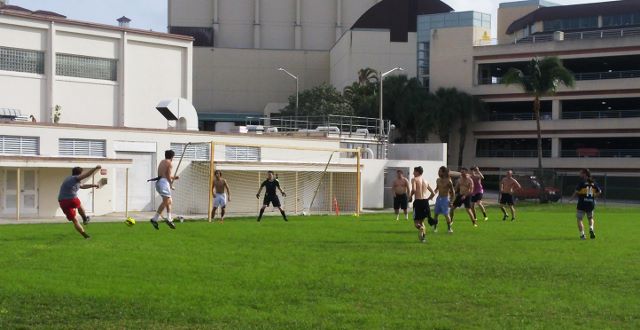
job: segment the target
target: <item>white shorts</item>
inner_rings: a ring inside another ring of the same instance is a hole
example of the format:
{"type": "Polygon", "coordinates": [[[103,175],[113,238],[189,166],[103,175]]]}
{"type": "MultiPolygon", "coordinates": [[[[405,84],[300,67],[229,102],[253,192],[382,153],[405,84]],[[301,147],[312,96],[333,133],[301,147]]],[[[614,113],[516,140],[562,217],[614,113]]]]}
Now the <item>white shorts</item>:
{"type": "Polygon", "coordinates": [[[161,178],[160,180],[156,181],[155,188],[159,195],[163,197],[171,197],[171,189],[170,184],[166,178],[161,178]]]}
{"type": "Polygon", "coordinates": [[[226,194],[216,193],[215,198],[214,196],[213,206],[214,208],[218,208],[219,207],[224,208],[226,207],[227,199],[226,194]]]}

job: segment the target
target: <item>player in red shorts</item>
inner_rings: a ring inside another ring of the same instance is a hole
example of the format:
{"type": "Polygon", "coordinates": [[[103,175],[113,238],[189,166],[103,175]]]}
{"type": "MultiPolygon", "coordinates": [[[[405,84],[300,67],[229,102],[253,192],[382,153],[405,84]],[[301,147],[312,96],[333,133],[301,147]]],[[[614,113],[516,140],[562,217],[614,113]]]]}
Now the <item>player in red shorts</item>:
{"type": "Polygon", "coordinates": [[[85,231],[83,227],[76,218],[76,209],[77,209],[83,220],[84,225],[88,224],[89,220],[85,213],[80,201],[77,196],[78,189],[100,188],[98,185],[88,184],[81,184],[82,181],[92,176],[97,170],[101,169],[100,164],[94,168],[84,173],[82,168],[76,167],[72,169],[72,175],[66,178],[61,185],[59,195],[58,197],[59,205],[69,221],[73,222],[75,229],[86,239],[91,238],[85,231]]]}

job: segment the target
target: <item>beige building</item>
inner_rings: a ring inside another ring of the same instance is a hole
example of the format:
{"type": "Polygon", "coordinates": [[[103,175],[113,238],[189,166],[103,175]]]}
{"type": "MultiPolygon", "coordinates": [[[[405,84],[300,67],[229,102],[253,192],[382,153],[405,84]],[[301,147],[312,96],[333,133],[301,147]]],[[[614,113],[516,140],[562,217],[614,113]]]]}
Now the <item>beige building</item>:
{"type": "Polygon", "coordinates": [[[400,65],[413,77],[416,73],[416,17],[420,14],[450,12],[452,8],[439,1],[371,0],[194,0],[187,1],[169,0],[169,31],[194,36],[194,104],[200,114],[201,129],[212,130],[228,126],[229,122],[243,125],[246,117],[260,117],[281,109],[296,92],[296,82],[289,76],[277,70],[281,66],[298,77],[300,91],[308,89],[323,83],[332,84],[340,91],[357,79],[358,70],[368,67],[384,71],[400,65]]]}
{"type": "MultiPolygon", "coordinates": [[[[432,90],[439,87],[455,87],[480,97],[485,101],[489,112],[485,120],[474,122],[467,136],[463,157],[463,165],[477,165],[493,173],[506,168],[537,168],[536,127],[532,112],[532,100],[517,87],[506,87],[500,83],[502,76],[510,67],[523,68],[532,57],[557,56],[563,60],[565,66],[575,74],[576,84],[574,88],[561,88],[557,94],[542,100],[543,165],[573,175],[578,168],[587,167],[600,174],[605,173],[612,177],[638,176],[637,167],[640,154],[640,31],[640,4],[636,1],[618,1],[594,4],[563,6],[552,6],[544,1],[523,1],[501,4],[498,19],[498,40],[487,40],[482,28],[476,26],[458,27],[439,27],[430,30],[430,81],[432,90]]],[[[458,164],[457,138],[450,142],[449,164],[458,164]]]]}

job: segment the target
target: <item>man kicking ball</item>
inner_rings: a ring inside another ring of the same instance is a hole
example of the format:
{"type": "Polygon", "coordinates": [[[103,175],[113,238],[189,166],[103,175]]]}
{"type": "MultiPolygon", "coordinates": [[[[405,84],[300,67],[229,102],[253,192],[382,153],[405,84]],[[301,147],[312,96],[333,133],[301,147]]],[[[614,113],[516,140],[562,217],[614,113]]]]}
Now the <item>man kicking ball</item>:
{"type": "Polygon", "coordinates": [[[285,212],[282,208],[278,197],[276,193],[276,189],[279,190],[283,197],[286,197],[286,193],[281,189],[279,182],[274,176],[274,171],[268,171],[268,178],[262,183],[256,196],[259,199],[263,188],[266,188],[265,195],[263,201],[263,205],[259,212],[259,216],[257,220],[259,223],[263,215],[265,209],[271,204],[279,209],[284,221],[288,221],[285,212]]]}
{"type": "Polygon", "coordinates": [[[397,222],[399,219],[399,210],[402,209],[404,213],[405,220],[408,220],[408,196],[410,193],[410,185],[408,179],[404,175],[403,170],[397,170],[397,176],[393,183],[393,187],[392,188],[393,192],[394,200],[393,204],[397,222]]]}
{"type": "Polygon", "coordinates": [[[175,229],[175,225],[173,222],[171,211],[172,203],[172,197],[171,192],[173,189],[173,182],[180,178],[177,176],[172,176],[172,167],[173,169],[172,161],[175,155],[175,152],[171,150],[165,150],[165,159],[159,163],[157,172],[160,179],[156,181],[155,186],[156,190],[162,198],[162,202],[159,207],[156,213],[150,221],[154,228],[157,230],[159,229],[158,220],[161,216],[163,210],[166,208],[167,212],[167,216],[164,220],[167,225],[172,229],[175,229]]]}
{"type": "Polygon", "coordinates": [[[212,188],[214,197],[212,213],[212,219],[215,219],[216,212],[219,207],[221,210],[221,217],[220,222],[223,223],[224,221],[225,211],[227,202],[230,202],[230,192],[229,187],[226,180],[222,178],[222,174],[220,170],[215,170],[215,177],[212,188]]]}
{"type": "Polygon", "coordinates": [[[97,170],[101,169],[100,165],[84,173],[82,168],[76,167],[72,169],[72,175],[64,179],[64,180],[60,188],[58,199],[60,207],[69,221],[73,222],[75,228],[85,239],[89,239],[90,237],[85,231],[83,227],[76,218],[76,208],[82,218],[84,226],[89,223],[90,219],[86,214],[77,195],[79,189],[99,188],[99,185],[87,184],[81,184],[82,181],[92,176],[97,170]]]}

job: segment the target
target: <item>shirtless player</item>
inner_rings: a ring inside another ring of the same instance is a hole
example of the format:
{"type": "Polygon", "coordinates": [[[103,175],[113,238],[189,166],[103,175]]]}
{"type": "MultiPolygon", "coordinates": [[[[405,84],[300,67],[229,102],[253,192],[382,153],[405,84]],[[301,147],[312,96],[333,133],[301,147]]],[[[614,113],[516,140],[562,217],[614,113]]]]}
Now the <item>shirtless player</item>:
{"type": "Polygon", "coordinates": [[[508,170],[504,178],[500,181],[500,194],[501,192],[500,201],[500,207],[504,215],[503,217],[503,221],[506,221],[507,217],[507,213],[505,209],[505,205],[508,205],[510,207],[511,215],[511,221],[515,221],[516,213],[514,206],[514,202],[513,193],[517,190],[521,189],[521,186],[515,178],[513,178],[513,170],[508,170]]]}
{"type": "Polygon", "coordinates": [[[454,202],[453,203],[451,211],[451,221],[453,221],[455,209],[464,205],[465,209],[471,220],[474,227],[477,227],[477,221],[472,210],[471,204],[471,200],[474,190],[474,185],[472,180],[469,175],[468,169],[462,167],[461,172],[461,176],[458,181],[456,186],[458,193],[454,202]]]}
{"type": "Polygon", "coordinates": [[[166,208],[167,212],[167,217],[164,221],[171,229],[175,229],[171,213],[172,199],[171,191],[173,190],[173,182],[180,178],[177,176],[172,176],[172,162],[175,152],[171,150],[165,150],[165,159],[159,162],[157,174],[160,179],[156,181],[155,186],[156,190],[162,198],[162,202],[159,207],[156,213],[150,221],[154,228],[157,230],[159,229],[158,220],[161,216],[163,210],[166,208]]]}
{"type": "Polygon", "coordinates": [[[451,179],[449,174],[449,170],[446,166],[441,166],[438,172],[439,177],[436,182],[437,186],[436,191],[438,195],[435,206],[435,221],[434,232],[437,232],[438,217],[440,214],[444,215],[447,221],[448,233],[453,233],[452,227],[452,223],[450,215],[449,215],[451,203],[454,197],[454,187],[451,179]]]}
{"type": "Polygon", "coordinates": [[[415,201],[413,202],[414,214],[414,224],[419,233],[419,238],[422,243],[426,242],[426,235],[424,221],[425,217],[431,219],[429,204],[429,200],[433,199],[435,195],[433,190],[423,178],[422,175],[424,171],[422,167],[414,167],[414,177],[411,181],[412,187],[410,199],[415,195],[415,201]],[[429,198],[425,198],[427,189],[431,194],[429,198]]]}
{"type": "Polygon", "coordinates": [[[405,216],[405,220],[408,220],[408,205],[410,190],[410,184],[408,180],[404,175],[403,170],[396,170],[397,176],[393,183],[393,188],[392,186],[394,201],[394,209],[396,217],[396,221],[400,220],[399,219],[399,211],[401,207],[405,216]]]}
{"type": "Polygon", "coordinates": [[[225,211],[227,202],[230,202],[230,192],[229,187],[226,180],[222,178],[222,174],[220,170],[216,170],[212,188],[212,192],[214,197],[212,213],[212,219],[215,219],[216,212],[219,207],[221,210],[221,217],[220,222],[223,223],[224,221],[225,211]]]}

